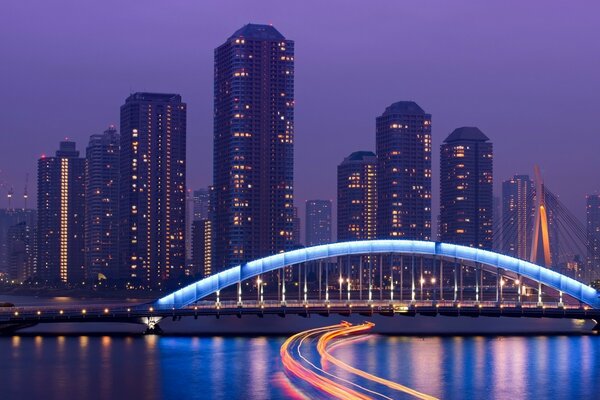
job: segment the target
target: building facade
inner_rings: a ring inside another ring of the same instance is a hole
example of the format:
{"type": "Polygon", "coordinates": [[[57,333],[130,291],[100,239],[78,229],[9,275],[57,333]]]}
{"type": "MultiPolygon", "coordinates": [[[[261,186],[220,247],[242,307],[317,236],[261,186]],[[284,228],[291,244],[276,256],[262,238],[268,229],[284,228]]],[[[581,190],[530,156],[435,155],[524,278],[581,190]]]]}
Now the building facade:
{"type": "Polygon", "coordinates": [[[186,179],[186,105],[178,94],[136,93],[129,96],[121,108],[121,132],[119,232],[120,253],[119,258],[124,277],[142,287],[158,286],[167,279],[175,279],[185,273],[185,221],[186,179]]]}
{"type": "Polygon", "coordinates": [[[594,280],[600,279],[600,195],[596,194],[587,195],[586,206],[586,226],[587,246],[586,269],[586,277],[588,282],[594,280]]]}
{"type": "Polygon", "coordinates": [[[111,125],[103,134],[92,135],[86,148],[85,201],[85,240],[86,262],[86,274],[89,279],[98,279],[101,274],[108,278],[116,278],[120,277],[118,260],[119,182],[120,171],[119,156],[119,135],[115,127],[111,125]]]}
{"type": "Polygon", "coordinates": [[[353,153],[344,159],[337,169],[337,241],[364,240],[376,238],[377,200],[377,156],[371,151],[359,151],[353,153]]]}
{"type": "Polygon", "coordinates": [[[535,211],[535,191],[534,184],[528,175],[514,175],[511,179],[507,180],[502,183],[502,223],[498,224],[502,230],[502,245],[501,250],[504,254],[516,257],[525,260],[530,259],[533,230],[533,223],[535,211]]]}
{"type": "Polygon", "coordinates": [[[305,232],[306,236],[306,246],[313,246],[331,243],[332,239],[332,202],[329,200],[308,200],[306,203],[306,212],[305,216],[306,226],[305,232]]]}
{"type": "Polygon", "coordinates": [[[488,137],[476,127],[463,127],[454,130],[445,140],[440,149],[440,240],[444,242],[491,250],[493,246],[493,212],[494,208],[493,189],[493,146],[488,137]]]}
{"type": "Polygon", "coordinates": [[[272,26],[248,24],[237,31],[215,50],[214,71],[214,151],[212,211],[214,241],[214,266],[215,272],[253,259],[291,249],[293,242],[293,154],[294,132],[294,42],[287,39],[272,26]]]}
{"type": "Polygon", "coordinates": [[[426,240],[431,240],[431,182],[432,178],[431,163],[431,115],[424,112],[422,108],[412,101],[402,101],[390,105],[376,121],[376,150],[378,162],[377,171],[377,237],[384,239],[388,238],[426,240]]]}
{"type": "Polygon", "coordinates": [[[209,277],[212,273],[212,236],[211,221],[207,219],[202,219],[200,220],[193,221],[192,228],[192,271],[193,275],[202,278],[209,277]]]}
{"type": "Polygon", "coordinates": [[[74,141],[63,141],[54,157],[41,157],[38,161],[38,222],[37,226],[38,272],[40,278],[53,283],[60,282],[68,284],[79,284],[85,279],[84,235],[85,197],[85,158],[80,158],[74,141]]]}

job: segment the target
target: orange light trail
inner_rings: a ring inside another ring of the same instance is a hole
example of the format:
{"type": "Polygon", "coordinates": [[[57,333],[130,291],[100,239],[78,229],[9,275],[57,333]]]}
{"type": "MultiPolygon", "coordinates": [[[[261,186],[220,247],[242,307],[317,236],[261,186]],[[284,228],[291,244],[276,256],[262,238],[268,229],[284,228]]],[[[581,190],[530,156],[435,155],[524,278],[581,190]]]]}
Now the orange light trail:
{"type": "Polygon", "coordinates": [[[329,379],[319,375],[305,367],[294,359],[288,350],[291,344],[297,340],[311,335],[317,333],[326,332],[333,329],[349,326],[347,323],[340,324],[308,330],[294,335],[287,339],[281,347],[280,352],[283,364],[287,371],[310,384],[314,387],[322,391],[339,399],[360,400],[366,400],[371,398],[352,389],[348,388],[329,379]]]}
{"type": "Polygon", "coordinates": [[[362,370],[355,368],[332,356],[328,351],[327,345],[334,339],[340,336],[344,336],[350,334],[362,332],[373,327],[375,325],[367,321],[365,324],[354,326],[344,326],[326,333],[320,337],[317,345],[317,349],[323,360],[325,360],[344,370],[372,381],[421,399],[432,400],[437,400],[435,397],[425,394],[405,386],[368,373],[362,370]]]}

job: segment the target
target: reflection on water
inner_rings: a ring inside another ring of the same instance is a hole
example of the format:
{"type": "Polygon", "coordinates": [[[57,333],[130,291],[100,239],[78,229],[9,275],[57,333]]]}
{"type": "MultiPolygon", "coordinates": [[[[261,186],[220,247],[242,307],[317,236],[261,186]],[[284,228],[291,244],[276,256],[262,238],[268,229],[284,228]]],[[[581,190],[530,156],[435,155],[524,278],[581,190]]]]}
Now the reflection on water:
{"type": "MultiPolygon", "coordinates": [[[[15,336],[0,338],[0,385],[3,399],[54,398],[117,399],[121,398],[138,399],[180,398],[193,399],[274,399],[295,397],[294,388],[282,372],[279,356],[279,348],[285,338],[247,337],[63,336],[15,336]]],[[[430,337],[426,338],[371,336],[333,349],[331,353],[343,361],[368,372],[441,398],[495,398],[499,399],[576,398],[594,398],[600,370],[600,336],[501,337],[430,337]]]]}

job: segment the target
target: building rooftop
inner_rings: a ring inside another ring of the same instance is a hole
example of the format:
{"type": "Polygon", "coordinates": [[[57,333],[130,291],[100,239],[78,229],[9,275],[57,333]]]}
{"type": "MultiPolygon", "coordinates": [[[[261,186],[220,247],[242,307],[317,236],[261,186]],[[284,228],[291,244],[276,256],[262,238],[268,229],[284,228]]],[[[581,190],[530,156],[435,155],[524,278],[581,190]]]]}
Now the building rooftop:
{"type": "Polygon", "coordinates": [[[348,162],[359,161],[371,161],[376,158],[376,154],[370,151],[357,151],[355,152],[354,152],[344,159],[344,163],[348,162]]]}
{"type": "Polygon", "coordinates": [[[141,92],[137,92],[132,94],[126,99],[126,103],[130,102],[139,101],[170,101],[181,102],[181,97],[179,94],[167,93],[159,93],[141,92]]]}
{"type": "Polygon", "coordinates": [[[444,142],[448,143],[460,141],[465,141],[484,142],[490,140],[479,128],[475,127],[462,127],[456,129],[446,138],[444,142]]]}
{"type": "Polygon", "coordinates": [[[394,114],[425,114],[425,111],[418,105],[413,101],[400,101],[393,104],[387,107],[383,115],[394,114]]]}
{"type": "Polygon", "coordinates": [[[285,40],[285,37],[275,28],[271,25],[255,24],[250,23],[237,30],[229,39],[241,37],[246,38],[258,40],[285,40]]]}

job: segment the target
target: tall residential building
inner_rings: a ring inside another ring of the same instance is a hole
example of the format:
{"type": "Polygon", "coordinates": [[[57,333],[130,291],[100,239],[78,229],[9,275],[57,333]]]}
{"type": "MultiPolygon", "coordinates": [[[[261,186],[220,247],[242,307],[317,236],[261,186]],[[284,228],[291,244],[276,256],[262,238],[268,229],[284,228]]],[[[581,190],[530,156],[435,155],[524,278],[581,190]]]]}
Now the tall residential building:
{"type": "Polygon", "coordinates": [[[120,246],[120,263],[125,272],[123,276],[142,286],[156,286],[166,279],[180,277],[185,271],[186,132],[186,105],[178,94],[136,93],[129,96],[121,107],[120,208],[119,238],[120,246]]]}
{"type": "Polygon", "coordinates": [[[192,222],[192,274],[196,276],[204,278],[210,276],[212,273],[212,238],[211,221],[207,219],[197,220],[192,222]]]}
{"type": "Polygon", "coordinates": [[[74,141],[63,141],[54,157],[48,157],[42,156],[38,161],[38,222],[37,226],[38,244],[38,273],[42,279],[52,282],[60,282],[74,284],[82,282],[85,278],[84,235],[85,195],[85,158],[80,158],[74,141]]]}
{"type": "Polygon", "coordinates": [[[533,228],[533,222],[535,211],[535,190],[533,182],[528,175],[514,175],[511,179],[507,180],[502,183],[502,222],[500,226],[502,230],[502,245],[501,250],[503,254],[510,255],[525,260],[529,260],[531,251],[533,228]]]}
{"type": "Polygon", "coordinates": [[[346,157],[337,169],[337,240],[342,241],[374,239],[376,235],[377,201],[377,187],[376,183],[377,157],[372,151],[357,151],[346,157]]]}
{"type": "Polygon", "coordinates": [[[272,26],[248,24],[237,31],[215,50],[214,71],[214,115],[213,200],[214,264],[216,271],[270,254],[274,254],[291,248],[293,243],[293,173],[294,111],[294,42],[287,39],[272,26]]]}
{"type": "Polygon", "coordinates": [[[103,134],[96,134],[91,136],[86,151],[86,170],[85,179],[86,183],[85,202],[85,232],[86,274],[89,279],[98,279],[100,274],[113,279],[119,277],[118,248],[118,228],[119,216],[118,212],[119,198],[119,135],[115,127],[111,125],[103,134]]]}
{"type": "Polygon", "coordinates": [[[445,140],[440,149],[440,240],[444,242],[491,250],[493,243],[493,146],[489,139],[482,131],[475,127],[463,127],[454,130],[445,140]]]}
{"type": "MultiPolygon", "coordinates": [[[[194,221],[209,219],[210,189],[199,189],[194,191],[188,190],[187,194],[186,203],[186,259],[188,264],[193,264],[193,224],[194,221]]],[[[187,271],[190,273],[195,273],[192,271],[187,271]]]]}
{"type": "Polygon", "coordinates": [[[588,282],[596,279],[600,279],[600,195],[597,194],[587,195],[586,210],[587,234],[587,244],[586,277],[588,282]]]}
{"type": "Polygon", "coordinates": [[[378,208],[377,213],[377,238],[389,238],[427,240],[431,240],[431,183],[432,177],[431,162],[431,115],[424,112],[422,108],[412,101],[402,101],[390,105],[376,121],[376,151],[378,160],[377,175],[378,208]]]}
{"type": "Polygon", "coordinates": [[[306,227],[305,231],[306,235],[306,246],[313,246],[331,243],[332,239],[332,231],[331,227],[332,221],[332,202],[329,200],[308,200],[306,203],[306,215],[305,219],[306,227]]]}

